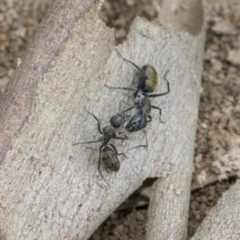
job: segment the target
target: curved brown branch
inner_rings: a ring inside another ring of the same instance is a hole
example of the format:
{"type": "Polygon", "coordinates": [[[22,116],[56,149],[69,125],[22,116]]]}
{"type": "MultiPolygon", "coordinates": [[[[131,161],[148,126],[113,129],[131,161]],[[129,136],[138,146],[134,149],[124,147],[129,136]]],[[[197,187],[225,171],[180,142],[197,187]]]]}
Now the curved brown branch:
{"type": "Polygon", "coordinates": [[[46,70],[47,66],[54,57],[65,39],[69,36],[69,33],[76,21],[92,4],[94,0],[84,0],[80,1],[76,0],[55,0],[52,4],[41,23],[33,40],[22,59],[20,67],[17,68],[12,78],[0,100],[0,162],[2,161],[12,138],[23,125],[27,117],[29,116],[32,103],[37,85],[43,74],[46,70]]]}

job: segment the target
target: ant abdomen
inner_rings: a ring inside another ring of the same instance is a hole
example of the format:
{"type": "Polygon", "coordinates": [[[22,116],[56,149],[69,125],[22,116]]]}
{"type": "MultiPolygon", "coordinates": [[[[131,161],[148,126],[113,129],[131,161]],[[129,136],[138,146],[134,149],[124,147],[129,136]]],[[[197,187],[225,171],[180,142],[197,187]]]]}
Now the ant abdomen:
{"type": "Polygon", "coordinates": [[[109,170],[117,172],[118,171],[120,167],[120,163],[117,155],[116,154],[115,150],[109,146],[105,146],[101,151],[101,160],[103,165],[106,170],[109,170]]]}
{"type": "Polygon", "coordinates": [[[147,64],[143,66],[142,69],[145,74],[145,80],[142,80],[140,76],[139,83],[140,85],[140,80],[143,84],[143,87],[142,85],[141,89],[143,92],[148,93],[154,92],[157,86],[158,82],[158,75],[154,67],[148,64],[147,64]]]}

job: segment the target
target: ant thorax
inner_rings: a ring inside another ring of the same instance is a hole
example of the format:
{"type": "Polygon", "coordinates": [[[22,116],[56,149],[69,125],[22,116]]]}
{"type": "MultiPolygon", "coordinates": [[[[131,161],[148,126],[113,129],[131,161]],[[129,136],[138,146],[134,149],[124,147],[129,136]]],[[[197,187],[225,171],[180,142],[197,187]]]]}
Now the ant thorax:
{"type": "Polygon", "coordinates": [[[116,129],[112,126],[111,125],[104,127],[103,130],[104,135],[107,134],[113,134],[113,136],[116,132],[116,129]]]}
{"type": "Polygon", "coordinates": [[[137,109],[140,110],[142,108],[143,102],[146,97],[146,95],[140,90],[139,90],[135,92],[134,97],[134,103],[137,109]]]}
{"type": "Polygon", "coordinates": [[[110,140],[115,137],[116,137],[116,129],[115,129],[111,126],[107,126],[103,128],[104,137],[103,135],[102,140],[102,141],[104,145],[107,145],[110,140]]]}

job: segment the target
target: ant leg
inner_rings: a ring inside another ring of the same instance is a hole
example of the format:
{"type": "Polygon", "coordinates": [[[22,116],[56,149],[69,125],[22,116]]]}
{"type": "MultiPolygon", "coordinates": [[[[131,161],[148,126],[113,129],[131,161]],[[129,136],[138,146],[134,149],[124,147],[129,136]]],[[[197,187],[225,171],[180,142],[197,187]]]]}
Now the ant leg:
{"type": "Polygon", "coordinates": [[[105,86],[111,89],[117,89],[128,90],[135,91],[137,90],[132,88],[118,87],[114,87],[108,86],[106,83],[105,86]]]}
{"type": "Polygon", "coordinates": [[[134,108],[136,107],[134,106],[133,106],[129,108],[128,109],[123,111],[123,113],[129,111],[134,108]]]}
{"type": "Polygon", "coordinates": [[[116,154],[114,155],[120,156],[118,155],[122,155],[126,157],[126,158],[128,157],[124,154],[126,153],[118,153],[116,148],[113,144],[109,144],[114,150],[116,154]]]}
{"type": "Polygon", "coordinates": [[[143,130],[144,136],[145,134],[146,145],[144,146],[148,147],[148,141],[147,137],[146,132],[147,131],[143,130]]]}
{"type": "Polygon", "coordinates": [[[148,141],[147,137],[146,132],[144,129],[143,132],[145,136],[146,144],[144,145],[139,145],[129,149],[127,151],[137,148],[142,147],[148,147],[148,141]]]}
{"type": "Polygon", "coordinates": [[[101,176],[104,180],[106,182],[105,178],[104,178],[102,173],[100,169],[101,161],[101,154],[102,146],[100,146],[99,149],[99,153],[98,166],[98,170],[101,176]]]}
{"type": "Polygon", "coordinates": [[[93,116],[97,122],[98,130],[100,133],[100,134],[104,134],[103,133],[101,130],[100,126],[100,122],[96,116],[87,110],[87,112],[93,116]]]}
{"type": "Polygon", "coordinates": [[[120,56],[122,58],[126,61],[130,63],[139,70],[139,71],[144,72],[143,70],[134,63],[132,61],[128,60],[121,55],[117,49],[117,52],[120,56]]]}
{"type": "Polygon", "coordinates": [[[152,117],[150,115],[146,117],[150,118],[149,119],[148,122],[151,122],[152,121],[152,117]]]}
{"type": "Polygon", "coordinates": [[[123,113],[129,111],[134,108],[136,107],[131,104],[129,104],[129,103],[122,100],[121,100],[119,104],[119,112],[123,113]],[[127,105],[131,106],[131,107],[123,111],[121,111],[121,104],[123,103],[127,105]]]}
{"type": "Polygon", "coordinates": [[[127,59],[122,57],[124,60],[130,63],[141,72],[144,72],[141,68],[134,63],[132,61],[128,60],[127,59]]]}
{"type": "Polygon", "coordinates": [[[122,103],[127,104],[125,105],[130,105],[130,104],[122,100],[120,100],[119,105],[119,113],[122,113],[121,108],[122,110],[122,103]]]}
{"type": "Polygon", "coordinates": [[[158,94],[151,94],[147,96],[150,97],[158,97],[166,95],[170,92],[170,86],[169,82],[166,78],[167,73],[168,75],[169,69],[164,76],[164,78],[167,82],[167,92],[158,94]]]}
{"type": "Polygon", "coordinates": [[[121,135],[123,136],[117,136],[112,139],[124,140],[128,140],[129,138],[125,135],[121,135]]]}
{"type": "Polygon", "coordinates": [[[94,151],[97,151],[98,149],[91,147],[87,147],[85,148],[90,149],[94,151]]]}
{"type": "Polygon", "coordinates": [[[162,116],[162,112],[161,108],[154,106],[151,107],[154,109],[155,109],[159,110],[160,120],[160,122],[164,123],[164,121],[162,121],[161,116],[162,116]]]}
{"type": "Polygon", "coordinates": [[[72,144],[72,146],[80,144],[86,144],[99,142],[103,141],[101,140],[97,140],[95,141],[81,142],[72,144]]]}

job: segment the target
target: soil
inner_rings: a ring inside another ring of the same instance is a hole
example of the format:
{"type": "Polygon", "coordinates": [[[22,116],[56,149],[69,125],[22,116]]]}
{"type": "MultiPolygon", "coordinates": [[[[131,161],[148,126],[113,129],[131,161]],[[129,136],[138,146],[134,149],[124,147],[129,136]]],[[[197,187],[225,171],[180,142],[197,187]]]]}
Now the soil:
{"type": "MultiPolygon", "coordinates": [[[[209,0],[207,4],[207,12],[208,30],[206,42],[202,88],[194,158],[195,170],[193,174],[189,221],[189,236],[193,235],[196,229],[201,223],[206,215],[225,191],[234,183],[239,176],[240,168],[240,97],[239,93],[240,85],[239,77],[240,73],[240,1],[234,0],[209,0]]],[[[0,5],[0,95],[4,90],[16,67],[18,60],[24,52],[51,0],[1,0],[0,5]]],[[[111,240],[122,239],[145,239],[145,226],[147,218],[148,200],[143,190],[134,193],[100,226],[90,239],[94,240],[103,239],[111,240]]],[[[151,20],[158,16],[154,6],[154,0],[109,0],[104,3],[100,17],[106,22],[107,26],[115,28],[116,45],[125,40],[132,20],[137,14],[151,20]]]]}

